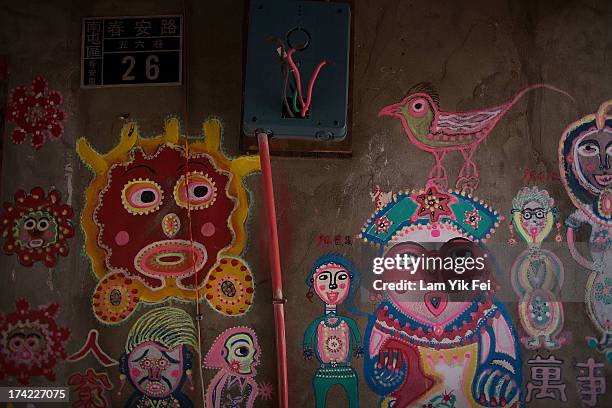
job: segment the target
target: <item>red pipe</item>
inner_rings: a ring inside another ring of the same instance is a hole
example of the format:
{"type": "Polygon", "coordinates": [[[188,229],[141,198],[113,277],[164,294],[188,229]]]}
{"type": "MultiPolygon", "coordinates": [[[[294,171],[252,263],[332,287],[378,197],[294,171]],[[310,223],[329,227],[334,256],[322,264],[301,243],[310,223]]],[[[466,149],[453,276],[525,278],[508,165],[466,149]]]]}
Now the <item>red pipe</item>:
{"type": "Polygon", "coordinates": [[[257,133],[264,191],[264,204],[266,212],[270,239],[269,246],[270,250],[269,255],[269,260],[271,271],[275,325],[275,342],[277,354],[278,402],[280,408],[288,408],[288,391],[286,346],[284,312],[284,305],[285,301],[282,290],[282,276],[281,269],[275,206],[269,148],[267,133],[257,133]]]}

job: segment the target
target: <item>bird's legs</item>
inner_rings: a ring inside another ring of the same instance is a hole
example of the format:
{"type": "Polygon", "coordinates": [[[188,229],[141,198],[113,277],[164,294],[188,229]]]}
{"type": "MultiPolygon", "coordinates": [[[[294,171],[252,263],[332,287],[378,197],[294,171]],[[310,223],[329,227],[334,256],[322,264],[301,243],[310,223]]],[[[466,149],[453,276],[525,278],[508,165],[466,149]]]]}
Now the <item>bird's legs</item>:
{"type": "Polygon", "coordinates": [[[435,151],[431,153],[434,155],[435,161],[435,165],[431,169],[429,173],[428,179],[442,189],[446,190],[448,187],[448,179],[446,170],[443,164],[443,160],[446,154],[446,151],[435,151]]]}
{"type": "Polygon", "coordinates": [[[480,181],[478,171],[476,165],[472,159],[474,153],[477,146],[477,144],[473,144],[464,149],[461,149],[460,152],[464,159],[464,163],[460,170],[456,184],[456,188],[469,194],[473,193],[480,181]]]}

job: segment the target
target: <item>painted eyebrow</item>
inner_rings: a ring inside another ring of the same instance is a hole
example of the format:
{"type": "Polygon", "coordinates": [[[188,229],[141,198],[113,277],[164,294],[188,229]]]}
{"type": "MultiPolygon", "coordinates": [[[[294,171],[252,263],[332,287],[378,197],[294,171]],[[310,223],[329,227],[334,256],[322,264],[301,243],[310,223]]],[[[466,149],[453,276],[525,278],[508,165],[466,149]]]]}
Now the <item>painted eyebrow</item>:
{"type": "MultiPolygon", "coordinates": [[[[203,167],[207,170],[209,170],[208,166],[200,162],[196,161],[189,160],[187,163],[187,164],[192,165],[199,165],[203,167]]],[[[185,164],[183,164],[177,168],[177,172],[180,172],[181,169],[187,165],[185,164]]]]}
{"type": "Polygon", "coordinates": [[[139,357],[133,360],[135,362],[137,362],[141,360],[145,357],[146,357],[149,351],[148,349],[146,350],[145,350],[143,354],[139,357]]]}
{"type": "Polygon", "coordinates": [[[175,358],[170,357],[168,353],[165,351],[161,351],[162,355],[168,359],[171,362],[175,364],[179,363],[179,361],[174,359],[175,358]]]}
{"type": "Polygon", "coordinates": [[[247,345],[249,345],[249,344],[246,340],[242,339],[237,339],[239,340],[235,340],[230,343],[231,346],[234,346],[236,343],[243,342],[247,345]]]}
{"type": "Polygon", "coordinates": [[[142,165],[136,165],[127,169],[123,172],[122,176],[124,176],[129,172],[135,169],[140,168],[144,168],[148,169],[151,173],[156,174],[155,170],[151,167],[150,166],[141,164],[142,165]]]}

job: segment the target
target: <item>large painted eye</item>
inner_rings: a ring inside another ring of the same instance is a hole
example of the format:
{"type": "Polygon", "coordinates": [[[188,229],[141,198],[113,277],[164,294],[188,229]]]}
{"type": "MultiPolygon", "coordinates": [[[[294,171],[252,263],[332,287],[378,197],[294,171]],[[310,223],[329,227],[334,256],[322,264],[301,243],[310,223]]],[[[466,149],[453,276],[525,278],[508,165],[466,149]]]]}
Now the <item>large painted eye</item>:
{"type": "Polygon", "coordinates": [[[152,367],[152,365],[153,365],[151,360],[147,358],[146,358],[142,360],[141,359],[140,364],[141,368],[146,369],[148,369],[152,367]]]}
{"type": "Polygon", "coordinates": [[[27,218],[24,222],[24,228],[27,230],[32,230],[36,227],[37,223],[35,219],[33,218],[27,218]]]}
{"type": "Polygon", "coordinates": [[[241,357],[246,357],[249,353],[249,347],[245,346],[240,346],[242,347],[238,347],[235,351],[236,356],[241,357]]]}
{"type": "Polygon", "coordinates": [[[427,113],[428,109],[428,103],[426,99],[422,98],[417,98],[410,102],[410,103],[409,107],[411,116],[419,118],[424,116],[427,113]]]}
{"type": "Polygon", "coordinates": [[[160,368],[164,369],[164,368],[168,367],[169,363],[167,359],[162,358],[158,360],[157,359],[156,365],[160,368]]]}
{"type": "Polygon", "coordinates": [[[8,346],[10,350],[14,351],[18,351],[19,350],[23,347],[24,341],[23,337],[21,336],[14,336],[10,338],[8,346]]]}
{"type": "Polygon", "coordinates": [[[217,191],[215,184],[208,175],[201,172],[194,171],[180,177],[174,188],[174,197],[177,204],[183,208],[198,209],[206,208],[212,205],[216,199],[217,191]]]}
{"type": "Polygon", "coordinates": [[[320,275],[319,275],[317,279],[321,281],[325,281],[328,280],[328,274],[322,274],[320,275]]]}
{"type": "Polygon", "coordinates": [[[348,274],[343,272],[342,272],[337,275],[337,280],[346,280],[348,278],[348,274]]]}
{"type": "Polygon", "coordinates": [[[124,187],[122,191],[122,201],[125,208],[129,213],[136,215],[144,215],[158,210],[162,204],[163,194],[161,187],[154,181],[146,179],[135,179],[128,182],[124,187]]]}
{"type": "Polygon", "coordinates": [[[30,350],[36,350],[39,348],[40,344],[40,339],[38,335],[29,335],[27,339],[27,344],[30,350]]]}
{"type": "Polygon", "coordinates": [[[40,219],[39,218],[37,225],[37,229],[40,231],[44,231],[48,229],[50,225],[50,223],[48,219],[44,217],[40,219]]]}
{"type": "Polygon", "coordinates": [[[589,141],[582,144],[578,147],[578,152],[580,155],[590,157],[595,156],[599,154],[599,146],[595,142],[591,142],[589,141]]]}

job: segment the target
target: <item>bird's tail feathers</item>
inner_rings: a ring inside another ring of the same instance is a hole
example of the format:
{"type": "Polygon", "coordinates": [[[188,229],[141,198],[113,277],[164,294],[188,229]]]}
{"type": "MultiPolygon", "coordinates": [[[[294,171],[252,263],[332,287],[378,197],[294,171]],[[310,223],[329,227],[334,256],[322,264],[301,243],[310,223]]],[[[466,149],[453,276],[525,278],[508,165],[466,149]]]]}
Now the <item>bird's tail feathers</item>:
{"type": "Polygon", "coordinates": [[[570,94],[563,90],[554,86],[547,84],[534,84],[527,87],[520,91],[511,98],[505,105],[506,110],[510,109],[514,105],[526,94],[531,91],[538,89],[548,89],[562,94],[568,97],[574,104],[576,101],[570,94]]]}

